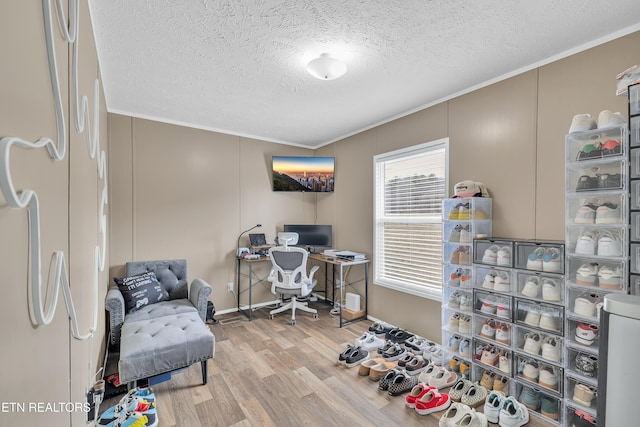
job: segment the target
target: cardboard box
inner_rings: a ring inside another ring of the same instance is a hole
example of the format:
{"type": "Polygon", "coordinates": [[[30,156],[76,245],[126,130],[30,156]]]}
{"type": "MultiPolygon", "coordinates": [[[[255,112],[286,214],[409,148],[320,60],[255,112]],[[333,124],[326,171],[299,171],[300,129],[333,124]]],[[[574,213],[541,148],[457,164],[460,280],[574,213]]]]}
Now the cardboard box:
{"type": "Polygon", "coordinates": [[[353,311],[343,307],[342,311],[343,319],[348,321],[351,320],[362,317],[365,315],[365,311],[366,310],[362,309],[358,311],[353,311]]]}

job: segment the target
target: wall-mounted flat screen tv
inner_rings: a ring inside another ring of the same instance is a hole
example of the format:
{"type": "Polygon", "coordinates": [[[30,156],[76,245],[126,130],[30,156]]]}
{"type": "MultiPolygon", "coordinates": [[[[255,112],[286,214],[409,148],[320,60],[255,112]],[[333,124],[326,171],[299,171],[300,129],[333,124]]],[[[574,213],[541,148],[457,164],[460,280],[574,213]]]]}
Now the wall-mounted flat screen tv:
{"type": "Polygon", "coordinates": [[[321,192],[334,192],[335,157],[282,156],[272,156],[273,191],[321,192]]]}

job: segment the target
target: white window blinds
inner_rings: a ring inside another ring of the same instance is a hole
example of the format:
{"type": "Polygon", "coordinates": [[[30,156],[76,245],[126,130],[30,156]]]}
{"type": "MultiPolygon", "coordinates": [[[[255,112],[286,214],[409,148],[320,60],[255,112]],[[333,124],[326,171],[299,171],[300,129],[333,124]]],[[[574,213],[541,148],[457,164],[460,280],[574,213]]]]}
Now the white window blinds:
{"type": "Polygon", "coordinates": [[[447,197],[448,182],[447,175],[447,164],[448,138],[396,151],[374,156],[375,191],[374,236],[375,261],[374,266],[374,283],[413,294],[437,299],[441,299],[442,271],[442,217],[441,212],[442,200],[447,197]]]}

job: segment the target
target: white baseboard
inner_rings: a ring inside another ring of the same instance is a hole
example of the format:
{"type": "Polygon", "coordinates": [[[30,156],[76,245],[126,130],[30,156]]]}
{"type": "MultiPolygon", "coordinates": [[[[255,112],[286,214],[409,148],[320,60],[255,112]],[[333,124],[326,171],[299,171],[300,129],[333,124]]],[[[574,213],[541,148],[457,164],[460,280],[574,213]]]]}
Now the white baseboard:
{"type": "MultiPolygon", "coordinates": [[[[263,308],[263,307],[275,304],[280,303],[280,299],[276,299],[276,300],[252,304],[252,309],[256,309],[263,308]]],[[[237,313],[239,309],[235,308],[232,308],[223,310],[219,311],[216,311],[215,315],[219,315],[233,313],[237,313]]],[[[243,306],[241,306],[240,309],[245,310],[249,309],[247,305],[243,306]]]]}

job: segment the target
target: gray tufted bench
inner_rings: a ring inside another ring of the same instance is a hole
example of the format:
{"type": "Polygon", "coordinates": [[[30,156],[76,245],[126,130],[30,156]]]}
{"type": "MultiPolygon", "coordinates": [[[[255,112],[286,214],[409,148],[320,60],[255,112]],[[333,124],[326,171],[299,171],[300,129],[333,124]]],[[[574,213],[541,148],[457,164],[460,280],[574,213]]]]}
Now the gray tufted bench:
{"type": "Polygon", "coordinates": [[[201,362],[203,383],[207,383],[207,360],[214,357],[215,338],[205,323],[207,300],[212,288],[201,279],[194,279],[187,294],[186,260],[167,260],[163,261],[135,262],[125,264],[127,276],[137,275],[152,270],[169,293],[169,300],[146,306],[137,311],[124,315],[124,298],[117,287],[109,288],[105,305],[110,314],[111,340],[112,344],[120,345],[119,375],[121,383],[133,383],[140,379],[152,377],[186,367],[197,362],[201,362]]]}

